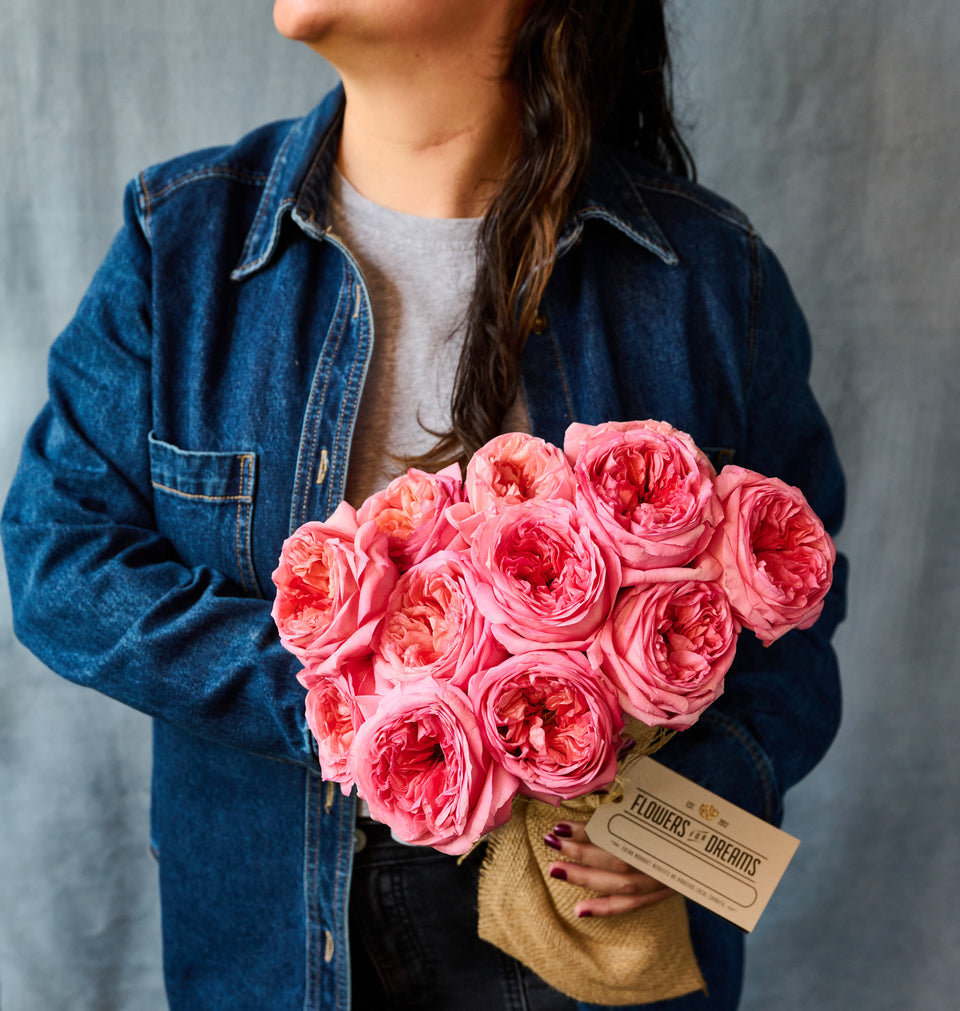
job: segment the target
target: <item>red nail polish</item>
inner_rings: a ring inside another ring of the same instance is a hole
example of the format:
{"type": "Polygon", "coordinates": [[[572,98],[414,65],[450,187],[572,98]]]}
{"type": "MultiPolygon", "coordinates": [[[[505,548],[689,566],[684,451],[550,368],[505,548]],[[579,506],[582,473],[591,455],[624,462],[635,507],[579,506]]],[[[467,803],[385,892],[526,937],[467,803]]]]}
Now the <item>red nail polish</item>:
{"type": "Polygon", "coordinates": [[[589,910],[585,910],[578,913],[578,917],[583,918],[590,917],[594,914],[589,910]]]}
{"type": "Polygon", "coordinates": [[[549,833],[544,836],[544,843],[549,847],[559,851],[561,848],[561,844],[555,835],[549,833]]]}
{"type": "Polygon", "coordinates": [[[558,880],[567,881],[567,873],[565,869],[561,867],[555,867],[550,870],[550,876],[558,880]]]}
{"type": "Polygon", "coordinates": [[[560,822],[555,825],[552,834],[558,837],[565,838],[571,838],[573,833],[572,826],[564,822],[560,822]]]}

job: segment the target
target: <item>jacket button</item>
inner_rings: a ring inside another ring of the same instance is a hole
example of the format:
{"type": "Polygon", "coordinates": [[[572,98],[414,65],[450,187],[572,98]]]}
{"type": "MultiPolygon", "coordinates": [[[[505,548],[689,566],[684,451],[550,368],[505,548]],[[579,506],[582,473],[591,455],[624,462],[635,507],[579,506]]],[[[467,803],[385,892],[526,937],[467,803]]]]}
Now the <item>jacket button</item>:
{"type": "Polygon", "coordinates": [[[354,843],[353,850],[355,854],[360,852],[367,846],[367,837],[364,831],[357,827],[354,832],[354,843]]]}
{"type": "Polygon", "coordinates": [[[324,933],[325,942],[324,949],[324,961],[328,963],[332,960],[334,953],[335,947],[333,935],[329,930],[325,930],[324,933]]]}
{"type": "Polygon", "coordinates": [[[535,334],[542,334],[546,328],[546,321],[543,315],[538,313],[534,320],[530,331],[535,334]]]}
{"type": "Polygon", "coordinates": [[[317,469],[316,481],[316,485],[322,485],[328,472],[329,466],[329,456],[327,448],[322,448],[317,469]]]}

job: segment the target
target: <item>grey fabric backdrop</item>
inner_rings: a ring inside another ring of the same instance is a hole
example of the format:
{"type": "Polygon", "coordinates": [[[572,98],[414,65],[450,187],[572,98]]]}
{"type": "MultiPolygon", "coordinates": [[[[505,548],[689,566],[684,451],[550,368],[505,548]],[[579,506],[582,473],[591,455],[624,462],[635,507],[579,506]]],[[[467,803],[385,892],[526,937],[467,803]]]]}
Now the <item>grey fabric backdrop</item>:
{"type": "MultiPolygon", "coordinates": [[[[960,592],[956,580],[960,439],[957,405],[960,364],[960,195],[955,183],[960,157],[960,2],[951,0],[906,5],[894,0],[681,0],[677,14],[682,107],[704,182],[740,203],[781,256],[815,332],[815,386],[833,426],[849,477],[849,521],[840,543],[853,560],[850,616],[838,639],[847,688],[842,734],[825,762],[789,797],[786,827],[804,842],[749,946],[745,1009],[954,1009],[960,978],[956,793],[960,592]]],[[[70,316],[119,222],[121,186],[144,165],[194,147],[229,141],[262,120],[305,112],[332,82],[330,72],[307,50],[274,37],[267,0],[213,4],[170,0],[4,0],[0,38],[0,364],[0,493],[8,486],[26,425],[44,400],[45,350],[70,316]]],[[[155,870],[147,851],[150,722],[114,703],[61,681],[42,668],[12,637],[5,583],[0,594],[0,988],[4,1011],[67,1009],[151,1011],[163,1007],[155,870]]]]}

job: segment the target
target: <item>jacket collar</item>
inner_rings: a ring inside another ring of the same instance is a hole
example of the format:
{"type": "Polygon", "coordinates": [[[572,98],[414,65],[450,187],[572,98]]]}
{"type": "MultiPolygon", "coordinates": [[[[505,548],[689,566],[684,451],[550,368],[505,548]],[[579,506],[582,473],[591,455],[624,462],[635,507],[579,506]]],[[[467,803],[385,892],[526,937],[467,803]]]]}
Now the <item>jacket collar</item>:
{"type": "Polygon", "coordinates": [[[672,266],[679,263],[679,258],[644,202],[635,183],[622,163],[610,148],[597,145],[587,176],[584,199],[573,213],[559,243],[557,254],[561,254],[578,240],[585,222],[592,219],[604,220],[641,246],[658,256],[666,264],[672,266]]]}
{"type": "MultiPolygon", "coordinates": [[[[257,271],[269,261],[276,248],[284,218],[288,215],[306,234],[318,239],[324,236],[328,182],[334,161],[344,102],[342,86],[337,85],[311,113],[292,124],[273,162],[254,221],[247,235],[241,258],[231,277],[237,281],[257,271]]],[[[588,172],[584,198],[572,215],[558,245],[558,256],[578,242],[586,221],[593,219],[605,221],[671,266],[680,260],[645,204],[626,169],[609,149],[599,147],[588,172]]]]}
{"type": "Polygon", "coordinates": [[[325,229],[325,210],[327,199],[327,185],[333,165],[344,103],[342,87],[338,85],[320,104],[306,116],[293,122],[272,164],[253,223],[247,235],[239,263],[230,275],[232,279],[239,280],[257,271],[269,261],[276,248],[284,218],[288,215],[308,234],[315,238],[321,238],[325,229]]]}

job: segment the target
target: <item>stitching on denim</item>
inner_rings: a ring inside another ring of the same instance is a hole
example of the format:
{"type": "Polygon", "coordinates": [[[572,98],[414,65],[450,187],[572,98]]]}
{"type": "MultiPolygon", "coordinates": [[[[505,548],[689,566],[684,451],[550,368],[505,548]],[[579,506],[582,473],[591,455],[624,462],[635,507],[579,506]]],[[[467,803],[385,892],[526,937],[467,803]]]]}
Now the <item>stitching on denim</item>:
{"type": "MultiPolygon", "coordinates": [[[[265,187],[265,189],[253,223],[248,233],[248,237],[252,238],[257,232],[266,209],[269,199],[272,195],[272,190],[265,187]]],[[[286,155],[287,149],[292,142],[296,130],[290,129],[273,163],[276,166],[282,165],[286,155]]],[[[288,201],[282,201],[279,207],[283,207],[288,201]]],[[[266,181],[269,183],[269,176],[266,181]]]]}
{"type": "Polygon", "coordinates": [[[313,827],[314,871],[314,900],[312,920],[313,934],[313,942],[312,947],[313,955],[312,978],[314,982],[314,998],[316,1011],[321,1011],[323,988],[320,981],[324,972],[320,942],[322,936],[323,926],[318,914],[320,904],[319,895],[322,880],[320,872],[321,854],[321,836],[319,806],[321,802],[321,791],[324,783],[320,777],[315,777],[316,785],[311,813],[313,827]]]}
{"type": "Polygon", "coordinates": [[[675,265],[679,262],[679,258],[666,239],[661,242],[654,236],[643,232],[637,229],[629,222],[600,205],[592,204],[581,209],[579,213],[581,219],[601,219],[621,231],[644,248],[654,253],[670,265],[675,265]]]}
{"type": "Polygon", "coordinates": [[[319,790],[319,782],[317,782],[308,799],[309,839],[311,862],[311,890],[307,913],[309,918],[308,942],[309,960],[309,975],[308,984],[310,992],[308,1007],[312,1009],[319,1008],[320,994],[318,975],[320,968],[318,964],[319,948],[319,925],[317,918],[319,879],[319,855],[320,849],[319,840],[314,837],[318,829],[314,813],[315,799],[315,790],[319,790]]]}
{"type": "MultiPolygon", "coordinates": [[[[341,459],[344,455],[341,451],[341,437],[346,399],[346,395],[340,404],[340,409],[337,416],[337,422],[332,441],[335,451],[335,459],[341,459]]],[[[359,311],[360,291],[359,285],[354,280],[353,285],[355,297],[354,301],[355,310],[350,319],[356,319],[359,311]]],[[[348,373],[345,392],[350,390],[355,372],[358,355],[354,355],[349,373],[348,373]]],[[[333,492],[334,483],[332,479],[327,492],[326,509],[329,513],[330,497],[333,492]]]]}
{"type": "MultiPolygon", "coordinates": [[[[323,386],[318,396],[316,407],[312,412],[310,426],[310,448],[304,468],[312,474],[316,457],[316,450],[322,418],[322,407],[325,401],[330,382],[330,370],[328,369],[325,376],[323,386]]],[[[305,518],[309,500],[310,490],[310,481],[303,480],[303,487],[302,500],[298,511],[301,516],[305,518]]],[[[338,350],[342,339],[346,324],[344,319],[339,332],[333,352],[334,356],[338,350]]]]}
{"type": "Polygon", "coordinates": [[[241,464],[240,483],[241,496],[238,497],[235,537],[235,549],[241,584],[244,589],[248,589],[246,575],[244,571],[244,562],[241,550],[241,532],[243,513],[244,499],[240,497],[245,493],[245,474],[248,458],[245,454],[240,457],[241,464]]]}
{"type": "Polygon", "coordinates": [[[212,502],[228,502],[237,501],[246,502],[250,501],[250,495],[232,495],[216,496],[185,492],[165,485],[153,479],[150,484],[157,490],[162,490],[177,496],[186,498],[212,502]]]}
{"type": "Polygon", "coordinates": [[[319,171],[326,160],[330,159],[332,164],[332,156],[329,152],[331,137],[339,136],[343,118],[344,105],[341,104],[336,116],[330,122],[317,146],[309,167],[303,177],[303,181],[296,199],[299,205],[305,196],[311,199],[315,199],[315,190],[319,180],[322,185],[329,172],[319,171]]]}
{"type": "Polygon", "coordinates": [[[548,318],[548,325],[553,352],[560,376],[568,412],[568,417],[571,424],[574,420],[574,411],[570,394],[563,367],[559,349],[553,329],[548,318]]]}
{"type": "Polygon", "coordinates": [[[149,431],[147,438],[148,446],[168,455],[179,457],[195,458],[200,460],[238,458],[244,455],[252,455],[243,451],[231,452],[223,452],[196,450],[187,450],[157,438],[154,431],[149,431]]]}
{"type": "Polygon", "coordinates": [[[304,1011],[311,1011],[311,1001],[313,990],[313,953],[315,949],[313,927],[313,911],[315,904],[316,861],[315,852],[318,848],[312,845],[311,833],[312,821],[311,817],[312,781],[314,777],[307,773],[305,777],[304,795],[304,876],[303,887],[305,926],[304,1011]]]}
{"type": "Polygon", "coordinates": [[[749,236],[750,254],[751,285],[748,324],[748,360],[744,380],[745,399],[749,399],[755,352],[755,343],[759,302],[760,272],[756,233],[751,229],[749,236]]]}
{"type": "Polygon", "coordinates": [[[305,431],[301,433],[301,437],[298,449],[298,456],[294,487],[292,497],[291,515],[289,527],[290,534],[300,525],[300,487],[303,480],[303,475],[307,465],[303,457],[304,444],[307,426],[309,426],[313,411],[313,405],[316,394],[316,375],[320,368],[323,360],[321,353],[311,384],[304,420],[305,431]]]}
{"type": "Polygon", "coordinates": [[[681,187],[664,182],[635,179],[633,181],[637,186],[657,192],[670,193],[697,205],[720,219],[732,224],[742,231],[752,233],[753,229],[750,223],[708,203],[696,195],[681,187]]]}
{"type": "MultiPolygon", "coordinates": [[[[248,260],[236,267],[232,273],[235,276],[240,273],[247,271],[260,266],[268,259],[273,250],[274,243],[271,241],[266,250],[258,256],[252,259],[248,260]]],[[[280,213],[296,202],[291,198],[285,198],[279,204],[275,216],[275,222],[280,213]]],[[[275,226],[273,235],[276,231],[276,224],[275,226]]],[[[250,234],[254,231],[252,228],[250,234]]]]}
{"type": "Polygon", "coordinates": [[[145,172],[141,171],[139,175],[139,182],[143,200],[143,226],[145,234],[148,240],[152,245],[152,240],[150,223],[151,205],[151,199],[149,189],[146,183],[145,172]]]}
{"type": "MultiPolygon", "coordinates": [[[[323,387],[320,393],[317,409],[313,424],[312,440],[310,454],[310,467],[311,473],[316,455],[316,447],[319,435],[321,406],[326,402],[326,394],[330,384],[332,371],[328,368],[326,372],[323,387]]],[[[344,284],[341,283],[337,306],[335,319],[340,317],[340,328],[333,348],[330,357],[335,357],[338,352],[348,325],[349,304],[344,309],[341,317],[341,308],[344,304],[343,294],[344,284]]],[[[309,494],[309,484],[304,485],[304,510],[309,494]]],[[[345,278],[349,277],[349,271],[345,262],[342,267],[342,273],[345,278]]],[[[325,510],[329,512],[329,490],[325,510]]],[[[329,487],[333,487],[332,479],[329,487]]]]}
{"type": "Polygon", "coordinates": [[[330,380],[328,368],[322,390],[318,393],[316,384],[318,376],[328,358],[335,355],[340,345],[346,323],[345,318],[341,318],[341,310],[343,303],[343,285],[341,284],[330,330],[334,329],[340,319],[340,330],[330,357],[326,353],[330,335],[329,330],[323,345],[311,385],[311,389],[306,410],[305,430],[302,434],[292,501],[291,532],[299,524],[298,520],[302,512],[306,510],[309,493],[309,483],[304,479],[305,470],[312,473],[314,455],[316,446],[318,421],[314,421],[314,415],[319,419],[320,406],[323,402],[330,380]],[[312,431],[309,454],[304,459],[304,440],[310,427],[312,431]],[[304,488],[302,506],[300,500],[302,484],[304,488]]]}
{"type": "Polygon", "coordinates": [[[769,820],[773,820],[780,806],[780,792],[773,777],[771,764],[769,759],[752,736],[731,719],[720,712],[704,714],[712,720],[720,723],[728,733],[739,741],[751,757],[763,783],[765,799],[765,807],[769,820]]]}
{"type": "Polygon", "coordinates": [[[252,549],[252,534],[253,514],[255,506],[256,458],[254,454],[243,454],[241,467],[245,493],[249,496],[245,528],[246,535],[243,546],[244,557],[251,590],[262,599],[263,595],[257,578],[252,549]]]}
{"type": "Polygon", "coordinates": [[[344,959],[344,940],[348,929],[347,922],[349,893],[344,897],[342,911],[340,894],[341,879],[348,882],[352,871],[352,859],[354,840],[354,834],[350,825],[345,825],[348,810],[352,820],[352,808],[341,799],[338,808],[337,833],[337,855],[334,876],[333,913],[335,920],[330,926],[340,928],[335,936],[335,949],[334,956],[341,971],[334,974],[338,992],[342,989],[344,998],[343,1007],[347,1006],[350,991],[349,966],[344,959]],[[346,841],[350,848],[347,857],[347,874],[343,875],[339,872],[343,866],[343,849],[346,841]]]}
{"type": "Polygon", "coordinates": [[[209,166],[202,168],[196,169],[174,179],[152,194],[152,202],[155,204],[171,193],[184,186],[203,179],[221,177],[230,178],[242,183],[254,185],[261,185],[266,182],[269,177],[263,174],[245,172],[225,166],[209,166]]]}
{"type": "MultiPolygon", "coordinates": [[[[337,459],[343,459],[346,455],[345,447],[341,446],[342,438],[341,438],[345,414],[346,398],[343,398],[337,420],[337,425],[334,435],[334,444],[337,450],[337,459]]],[[[353,358],[350,371],[347,378],[347,391],[351,389],[357,366],[361,356],[358,345],[358,351],[353,358]]],[[[327,493],[327,508],[329,512],[330,498],[334,489],[334,482],[331,480],[327,493]]],[[[360,296],[360,285],[356,284],[358,303],[360,296]]]]}
{"type": "Polygon", "coordinates": [[[240,547],[240,536],[242,517],[243,500],[238,496],[235,532],[235,554],[240,575],[241,586],[246,589],[246,581],[243,569],[243,564],[240,547]]]}
{"type": "Polygon", "coordinates": [[[248,573],[252,588],[259,594],[259,589],[252,552],[252,536],[253,514],[255,505],[256,461],[254,455],[245,455],[244,459],[249,469],[244,471],[245,483],[245,489],[249,497],[250,503],[247,514],[246,535],[244,547],[248,573]]]}

